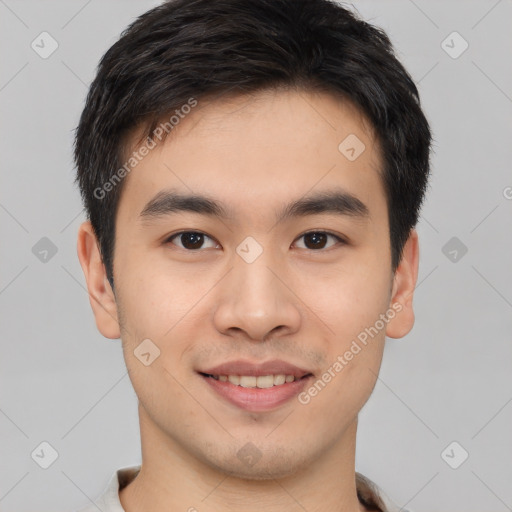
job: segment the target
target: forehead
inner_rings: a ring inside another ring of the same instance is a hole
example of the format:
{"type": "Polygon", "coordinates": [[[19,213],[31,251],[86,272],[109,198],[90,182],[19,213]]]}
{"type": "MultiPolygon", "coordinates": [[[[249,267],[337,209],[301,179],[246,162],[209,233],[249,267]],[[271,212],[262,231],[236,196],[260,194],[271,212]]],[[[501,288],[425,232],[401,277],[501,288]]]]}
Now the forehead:
{"type": "MultiPolygon", "coordinates": [[[[251,95],[242,95],[215,101],[202,101],[186,115],[182,115],[164,142],[159,143],[140,160],[126,176],[119,211],[124,210],[133,220],[140,214],[148,200],[160,191],[171,188],[194,194],[215,197],[233,207],[233,211],[251,209],[257,212],[258,208],[272,205],[276,211],[284,199],[298,198],[316,189],[342,186],[363,201],[374,202],[383,199],[384,193],[380,178],[381,166],[380,148],[371,126],[359,109],[350,102],[325,93],[290,91],[267,91],[251,95]]],[[[139,146],[132,144],[130,150],[125,156],[127,160],[139,146]]],[[[140,140],[140,132],[131,139],[140,140]]]]}

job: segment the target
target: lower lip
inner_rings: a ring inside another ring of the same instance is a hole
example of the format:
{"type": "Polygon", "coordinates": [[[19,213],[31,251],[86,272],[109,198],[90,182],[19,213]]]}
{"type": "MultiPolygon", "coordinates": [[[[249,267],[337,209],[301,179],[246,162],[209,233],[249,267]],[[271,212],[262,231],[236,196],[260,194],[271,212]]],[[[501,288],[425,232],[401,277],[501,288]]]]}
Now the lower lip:
{"type": "Polygon", "coordinates": [[[298,380],[269,388],[246,388],[233,384],[228,381],[222,381],[199,374],[212,389],[229,402],[242,409],[252,412],[259,412],[271,410],[282,405],[290,400],[301,392],[312,377],[312,375],[298,380]]]}

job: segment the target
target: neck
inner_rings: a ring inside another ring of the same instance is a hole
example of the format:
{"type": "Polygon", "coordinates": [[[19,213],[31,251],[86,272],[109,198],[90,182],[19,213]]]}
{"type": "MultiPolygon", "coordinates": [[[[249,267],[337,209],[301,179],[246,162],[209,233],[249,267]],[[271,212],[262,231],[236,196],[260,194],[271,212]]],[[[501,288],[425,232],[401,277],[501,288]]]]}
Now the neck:
{"type": "Polygon", "coordinates": [[[125,512],[148,510],[157,512],[171,510],[211,512],[262,512],[280,512],[284,510],[306,510],[310,512],[362,512],[366,510],[359,502],[357,496],[355,472],[355,446],[357,419],[348,427],[339,441],[319,455],[317,459],[304,461],[302,467],[291,474],[265,479],[249,479],[227,474],[201,458],[201,453],[193,454],[185,451],[177,440],[172,439],[154,424],[140,405],[139,407],[142,447],[142,465],[138,476],[118,494],[125,512]]]}

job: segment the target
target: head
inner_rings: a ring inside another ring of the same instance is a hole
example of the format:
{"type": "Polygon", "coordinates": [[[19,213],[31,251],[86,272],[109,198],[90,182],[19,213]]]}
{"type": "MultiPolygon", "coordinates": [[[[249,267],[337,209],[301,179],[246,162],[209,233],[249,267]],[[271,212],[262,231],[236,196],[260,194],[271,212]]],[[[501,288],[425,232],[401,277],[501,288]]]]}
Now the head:
{"type": "Polygon", "coordinates": [[[372,392],[379,369],[385,337],[403,337],[413,326],[412,295],[417,276],[418,244],[415,228],[428,181],[431,134],[414,83],[395,56],[387,34],[329,0],[180,0],[164,3],[138,18],[102,58],[77,129],[75,148],[77,178],[89,218],[80,228],[78,250],[98,328],[108,338],[122,338],[125,359],[149,432],[210,467],[249,478],[281,477],[307,466],[354,427],[358,413],[372,392]],[[211,367],[236,359],[261,361],[280,358],[306,370],[310,376],[301,398],[269,411],[242,410],[213,393],[203,374],[211,367]],[[261,455],[261,464],[248,465],[236,454],[251,441],[261,455]],[[148,367],[137,356],[137,348],[143,345],[151,354],[148,367]],[[280,421],[293,409],[293,421],[280,421]]]}

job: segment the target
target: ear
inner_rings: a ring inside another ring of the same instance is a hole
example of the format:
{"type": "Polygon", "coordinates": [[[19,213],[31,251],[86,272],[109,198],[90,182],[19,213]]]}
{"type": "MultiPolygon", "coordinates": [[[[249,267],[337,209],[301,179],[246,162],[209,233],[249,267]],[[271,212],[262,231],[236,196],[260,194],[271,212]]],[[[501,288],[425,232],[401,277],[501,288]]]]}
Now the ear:
{"type": "Polygon", "coordinates": [[[400,338],[406,335],[413,327],[415,318],[413,308],[413,295],[417,280],[419,260],[419,250],[418,235],[415,229],[412,229],[403,250],[402,258],[393,278],[393,283],[390,307],[396,311],[396,315],[388,322],[386,330],[386,336],[393,338],[400,338]]]}
{"type": "Polygon", "coordinates": [[[97,327],[103,336],[112,339],[120,338],[120,331],[117,310],[117,306],[114,294],[106,275],[105,267],[102,260],[97,239],[90,221],[86,221],[80,225],[78,233],[77,250],[79,260],[86,279],[90,302],[95,318],[97,327]]]}

